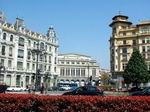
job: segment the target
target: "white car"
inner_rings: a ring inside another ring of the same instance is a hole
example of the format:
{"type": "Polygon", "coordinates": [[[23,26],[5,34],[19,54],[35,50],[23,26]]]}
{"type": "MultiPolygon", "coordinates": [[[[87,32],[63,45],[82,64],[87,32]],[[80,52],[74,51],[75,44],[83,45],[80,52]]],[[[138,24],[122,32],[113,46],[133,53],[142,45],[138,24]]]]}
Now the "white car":
{"type": "Polygon", "coordinates": [[[8,87],[6,91],[11,91],[16,92],[27,91],[27,88],[21,87],[17,87],[11,86],[13,87],[8,87]]]}

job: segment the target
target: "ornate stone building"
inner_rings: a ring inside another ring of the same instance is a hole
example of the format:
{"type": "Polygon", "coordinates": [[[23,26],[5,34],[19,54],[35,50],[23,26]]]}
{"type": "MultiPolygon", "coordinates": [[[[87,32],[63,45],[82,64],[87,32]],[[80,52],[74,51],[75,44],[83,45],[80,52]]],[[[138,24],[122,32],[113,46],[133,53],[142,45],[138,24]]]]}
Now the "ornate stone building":
{"type": "Polygon", "coordinates": [[[135,25],[132,25],[132,22],[128,21],[128,16],[121,15],[117,15],[112,18],[113,21],[112,22],[110,25],[111,28],[112,26],[112,35],[110,38],[110,61],[112,77],[115,79],[117,79],[119,81],[119,85],[121,86],[123,78],[121,73],[123,72],[130,58],[134,48],[138,48],[139,50],[143,55],[147,64],[147,67],[149,71],[150,69],[150,21],[142,21],[135,25]]]}
{"type": "Polygon", "coordinates": [[[4,13],[0,12],[0,60],[1,66],[5,67],[5,70],[0,72],[0,83],[5,83],[8,85],[13,86],[17,86],[26,87],[26,85],[33,84],[35,83],[35,76],[39,75],[38,76],[37,79],[39,82],[44,82],[44,80],[48,79],[48,82],[49,86],[53,86],[55,82],[54,78],[58,76],[57,67],[58,45],[58,39],[57,39],[55,30],[51,26],[48,30],[47,35],[43,35],[39,33],[31,31],[31,30],[27,28],[24,24],[24,20],[17,18],[15,24],[12,24],[6,21],[6,19],[4,13]]]}
{"type": "Polygon", "coordinates": [[[79,84],[77,85],[83,85],[81,86],[85,85],[86,81],[92,76],[92,82],[94,85],[95,81],[99,80],[100,74],[99,69],[100,71],[98,64],[97,65],[96,60],[94,60],[89,56],[79,54],[69,53],[67,54],[60,54],[58,57],[58,69],[60,76],[58,78],[58,82],[67,82],[72,83],[74,82],[79,84]]]}

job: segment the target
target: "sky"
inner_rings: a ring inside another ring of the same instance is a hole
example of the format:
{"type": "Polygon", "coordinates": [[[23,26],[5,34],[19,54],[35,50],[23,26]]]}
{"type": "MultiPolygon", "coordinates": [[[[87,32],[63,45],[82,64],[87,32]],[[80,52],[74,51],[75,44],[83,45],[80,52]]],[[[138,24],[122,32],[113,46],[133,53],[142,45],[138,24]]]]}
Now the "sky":
{"type": "Polygon", "coordinates": [[[47,33],[49,26],[53,26],[56,31],[59,42],[59,53],[63,54],[66,53],[74,53],[86,55],[90,56],[95,59],[102,69],[110,69],[110,60],[109,45],[109,41],[111,34],[111,29],[109,25],[112,21],[112,17],[119,14],[120,11],[122,15],[129,16],[129,21],[133,22],[133,24],[136,24],[143,20],[150,20],[150,13],[149,15],[150,7],[150,0],[1,0],[0,5],[0,10],[4,12],[9,23],[15,23],[15,19],[18,17],[24,20],[25,26],[33,31],[38,32],[45,35],[47,33]]]}

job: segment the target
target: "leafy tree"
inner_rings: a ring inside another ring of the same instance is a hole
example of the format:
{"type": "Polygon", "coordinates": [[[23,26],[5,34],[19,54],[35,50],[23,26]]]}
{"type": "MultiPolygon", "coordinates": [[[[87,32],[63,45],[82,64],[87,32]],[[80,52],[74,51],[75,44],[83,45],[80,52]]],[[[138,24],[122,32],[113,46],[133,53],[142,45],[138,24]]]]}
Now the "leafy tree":
{"type": "Polygon", "coordinates": [[[127,65],[123,74],[124,82],[127,84],[131,84],[131,83],[136,85],[137,88],[139,84],[148,82],[150,78],[150,75],[148,74],[147,65],[146,65],[143,57],[140,53],[138,49],[134,49],[131,57],[127,65]]]}
{"type": "Polygon", "coordinates": [[[103,84],[104,85],[108,85],[109,80],[110,78],[108,73],[105,72],[101,74],[101,77],[100,77],[103,84]]]}

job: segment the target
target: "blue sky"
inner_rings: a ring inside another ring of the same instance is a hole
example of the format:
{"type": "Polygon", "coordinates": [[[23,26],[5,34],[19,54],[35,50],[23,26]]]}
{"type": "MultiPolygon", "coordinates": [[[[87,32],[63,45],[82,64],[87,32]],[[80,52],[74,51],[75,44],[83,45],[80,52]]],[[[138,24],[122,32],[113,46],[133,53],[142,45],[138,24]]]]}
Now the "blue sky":
{"type": "Polygon", "coordinates": [[[4,12],[7,18],[7,22],[14,23],[17,16],[18,17],[24,19],[26,27],[31,29],[36,32],[39,32],[45,35],[50,25],[52,25],[56,29],[57,35],[59,39],[59,46],[60,44],[59,51],[61,53],[77,53],[91,56],[94,59],[96,59],[101,68],[110,69],[109,58],[110,57],[109,50],[109,39],[111,35],[111,29],[109,25],[113,16],[117,15],[120,10],[123,15],[129,16],[129,20],[136,24],[141,20],[150,20],[150,13],[149,15],[150,7],[150,0],[1,0],[0,6],[0,10],[4,12]]]}

